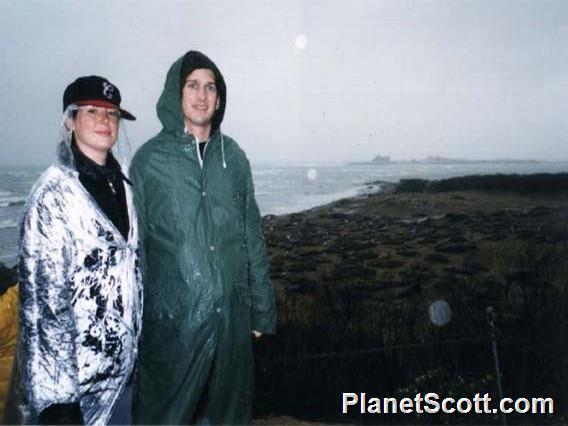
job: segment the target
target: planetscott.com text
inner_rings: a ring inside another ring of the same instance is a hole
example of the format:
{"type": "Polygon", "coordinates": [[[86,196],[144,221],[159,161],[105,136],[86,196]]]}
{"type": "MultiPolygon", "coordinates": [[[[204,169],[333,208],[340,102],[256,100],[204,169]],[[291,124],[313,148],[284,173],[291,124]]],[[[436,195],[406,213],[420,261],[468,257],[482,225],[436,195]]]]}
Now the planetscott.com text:
{"type": "Polygon", "coordinates": [[[455,398],[449,397],[442,397],[436,393],[418,393],[413,397],[396,398],[388,397],[368,397],[366,393],[342,393],[342,413],[381,414],[435,414],[439,413],[452,414],[510,414],[514,413],[523,414],[554,414],[554,402],[552,398],[503,398],[499,400],[493,400],[488,393],[482,395],[478,393],[470,397],[455,398]]]}

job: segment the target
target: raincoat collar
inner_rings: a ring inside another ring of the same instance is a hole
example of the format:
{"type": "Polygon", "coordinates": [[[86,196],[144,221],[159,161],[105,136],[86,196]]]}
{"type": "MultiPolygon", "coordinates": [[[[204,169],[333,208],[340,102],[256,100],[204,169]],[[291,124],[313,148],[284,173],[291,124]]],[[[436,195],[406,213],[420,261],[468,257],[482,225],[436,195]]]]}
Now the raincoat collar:
{"type": "Polygon", "coordinates": [[[130,184],[132,183],[123,175],[120,165],[113,155],[111,151],[108,152],[106,164],[102,166],[96,163],[82,153],[78,147],[74,144],[72,144],[71,148],[74,159],[75,167],[77,171],[97,180],[102,179],[114,179],[119,178],[130,184]]]}
{"type": "Polygon", "coordinates": [[[78,172],[75,167],[75,163],[73,154],[71,149],[70,140],[68,141],[61,141],[57,148],[57,154],[55,163],[62,171],[68,175],[73,175],[78,176],[78,172]]]}
{"type": "Polygon", "coordinates": [[[61,141],[58,146],[57,151],[57,158],[56,163],[66,174],[78,176],[79,172],[78,168],[84,166],[85,171],[88,167],[91,174],[99,173],[106,178],[107,177],[112,174],[116,175],[117,167],[120,174],[116,176],[120,177],[130,185],[132,185],[131,181],[122,173],[120,164],[113,155],[111,151],[109,151],[107,165],[103,167],[97,165],[85,156],[83,154],[83,157],[95,166],[99,167],[100,170],[95,170],[95,167],[90,167],[83,162],[82,166],[77,165],[78,160],[80,164],[82,159],[78,159],[76,151],[81,152],[77,149],[73,149],[70,142],[65,141],[61,141]],[[112,162],[112,166],[108,165],[112,162]]]}

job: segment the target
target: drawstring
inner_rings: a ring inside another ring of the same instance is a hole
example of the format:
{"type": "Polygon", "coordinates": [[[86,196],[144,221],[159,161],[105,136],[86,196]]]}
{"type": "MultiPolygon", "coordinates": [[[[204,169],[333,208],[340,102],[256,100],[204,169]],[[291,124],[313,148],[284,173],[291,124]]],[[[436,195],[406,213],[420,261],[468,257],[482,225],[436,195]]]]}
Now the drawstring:
{"type": "Polygon", "coordinates": [[[223,168],[227,168],[227,165],[225,161],[224,146],[224,141],[223,134],[220,129],[221,141],[222,158],[222,162],[223,168]]]}
{"type": "MultiPolygon", "coordinates": [[[[225,170],[227,168],[227,164],[225,160],[224,145],[224,139],[222,131],[219,129],[221,140],[222,161],[222,165],[225,170]]],[[[198,138],[194,136],[195,137],[196,145],[196,150],[200,165],[202,168],[203,160],[199,151],[199,143],[198,138]]],[[[184,133],[188,134],[188,130],[184,128],[184,133]]],[[[203,158],[205,153],[205,149],[208,147],[206,145],[203,154],[203,158]]]]}

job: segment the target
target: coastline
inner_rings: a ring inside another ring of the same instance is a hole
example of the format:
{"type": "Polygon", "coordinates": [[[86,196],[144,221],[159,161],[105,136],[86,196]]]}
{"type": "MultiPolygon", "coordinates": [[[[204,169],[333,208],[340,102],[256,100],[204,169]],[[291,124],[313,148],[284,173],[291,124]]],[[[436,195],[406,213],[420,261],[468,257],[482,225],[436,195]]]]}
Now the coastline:
{"type": "MultiPolygon", "coordinates": [[[[556,328],[568,320],[568,175],[555,175],[558,184],[548,191],[541,191],[543,175],[524,176],[521,187],[511,187],[507,175],[481,177],[463,177],[447,186],[448,180],[442,180],[437,191],[405,180],[377,192],[340,200],[299,213],[264,217],[264,227],[279,310],[279,335],[256,342],[258,399],[255,409],[258,417],[280,414],[313,421],[346,422],[373,422],[363,416],[341,417],[337,401],[342,391],[408,396],[417,390],[442,394],[497,393],[487,315],[489,306],[496,312],[503,386],[508,395],[552,396],[560,409],[565,411],[567,391],[564,362],[568,349],[567,333],[556,328]],[[436,300],[449,304],[451,320],[444,326],[433,325],[429,315],[436,300]]],[[[437,419],[390,419],[394,423],[444,422],[443,416],[437,419]]],[[[553,420],[540,416],[522,417],[523,422],[549,423],[553,420]]],[[[469,418],[478,423],[498,423],[499,419],[488,416],[469,418]]],[[[454,417],[449,423],[465,422],[454,417]]]]}

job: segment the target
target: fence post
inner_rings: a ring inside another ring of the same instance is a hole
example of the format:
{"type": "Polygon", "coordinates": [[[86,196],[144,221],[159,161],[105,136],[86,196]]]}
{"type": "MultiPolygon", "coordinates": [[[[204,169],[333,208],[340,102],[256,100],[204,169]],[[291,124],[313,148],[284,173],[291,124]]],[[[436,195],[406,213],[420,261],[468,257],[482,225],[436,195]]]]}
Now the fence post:
{"type": "MultiPolygon", "coordinates": [[[[495,368],[497,386],[499,401],[500,403],[503,398],[501,375],[498,355],[497,344],[497,337],[498,331],[496,325],[496,319],[497,315],[495,309],[491,306],[486,307],[486,316],[487,320],[490,330],[490,334],[494,364],[495,368]]],[[[507,424],[506,418],[504,413],[500,412],[501,421],[502,425],[506,426],[507,424]]]]}

